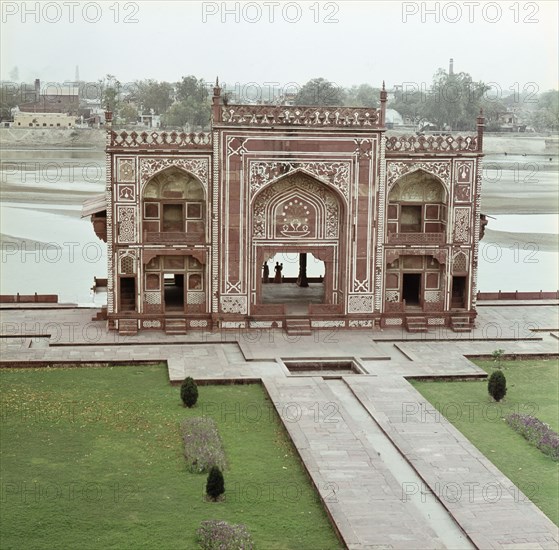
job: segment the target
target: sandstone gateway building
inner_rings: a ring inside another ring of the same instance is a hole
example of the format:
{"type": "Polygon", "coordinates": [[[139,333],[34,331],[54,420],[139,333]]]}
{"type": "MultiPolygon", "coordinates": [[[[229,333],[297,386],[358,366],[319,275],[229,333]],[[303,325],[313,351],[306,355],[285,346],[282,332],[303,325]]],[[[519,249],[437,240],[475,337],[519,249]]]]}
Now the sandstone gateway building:
{"type": "Polygon", "coordinates": [[[358,108],[225,105],[217,83],[213,94],[212,125],[210,133],[122,132],[107,131],[107,193],[84,204],[84,214],[92,217],[96,233],[108,244],[108,326],[125,334],[154,329],[180,334],[192,329],[287,328],[365,328],[402,326],[415,331],[440,324],[467,331],[474,321],[478,244],[484,221],[480,217],[481,165],[484,118],[477,118],[477,134],[465,137],[437,136],[387,136],[385,126],[386,92],[382,90],[380,108],[358,108]],[[306,290],[286,281],[278,294],[271,262],[270,285],[263,278],[263,266],[279,252],[300,256],[303,270],[307,255],[324,262],[320,278],[310,278],[309,299],[304,298],[306,290]],[[299,303],[282,299],[291,288],[299,303]]]}

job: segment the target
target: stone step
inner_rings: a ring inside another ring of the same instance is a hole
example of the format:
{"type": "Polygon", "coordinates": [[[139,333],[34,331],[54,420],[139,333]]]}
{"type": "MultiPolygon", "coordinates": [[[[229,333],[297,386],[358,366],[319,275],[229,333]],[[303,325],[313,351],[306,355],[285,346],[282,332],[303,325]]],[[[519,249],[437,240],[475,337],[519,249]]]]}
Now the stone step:
{"type": "Polygon", "coordinates": [[[287,334],[292,335],[311,335],[312,333],[310,319],[298,318],[296,319],[287,319],[285,323],[285,327],[287,334]]]}
{"type": "Polygon", "coordinates": [[[455,332],[471,332],[472,328],[470,322],[470,318],[466,317],[451,317],[450,321],[450,325],[451,329],[455,332]]]}
{"type": "Polygon", "coordinates": [[[187,333],[187,324],[186,319],[166,319],[165,322],[165,333],[171,335],[182,335],[187,333]]]}
{"type": "Polygon", "coordinates": [[[133,319],[119,319],[118,329],[119,335],[136,335],[138,332],[137,320],[133,319]]]}
{"type": "Polygon", "coordinates": [[[406,330],[411,333],[428,332],[428,327],[425,318],[422,317],[408,316],[405,321],[406,330]]]}

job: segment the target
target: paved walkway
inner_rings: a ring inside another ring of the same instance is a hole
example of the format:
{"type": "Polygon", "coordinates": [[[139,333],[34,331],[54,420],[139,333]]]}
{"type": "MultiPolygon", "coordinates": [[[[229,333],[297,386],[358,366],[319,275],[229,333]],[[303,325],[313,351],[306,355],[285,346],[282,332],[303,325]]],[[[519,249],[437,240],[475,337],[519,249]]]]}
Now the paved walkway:
{"type": "Polygon", "coordinates": [[[311,336],[291,337],[278,330],[202,333],[171,337],[157,331],[126,338],[104,330],[104,322],[92,321],[93,311],[80,309],[47,310],[18,308],[1,310],[1,364],[33,363],[167,361],[170,381],[179,381],[189,374],[199,381],[246,380],[261,381],[268,392],[334,522],[349,548],[558,548],[558,529],[524,495],[446,420],[437,414],[404,378],[411,376],[484,376],[483,372],[467,359],[467,355],[489,354],[498,347],[510,355],[557,354],[559,342],[549,333],[559,328],[557,307],[550,305],[523,307],[499,305],[480,308],[476,332],[462,335],[435,328],[425,335],[411,335],[398,329],[379,331],[315,331],[311,336]],[[330,381],[321,377],[292,375],[283,362],[288,359],[348,358],[355,362],[366,375],[349,375],[330,381]]]}

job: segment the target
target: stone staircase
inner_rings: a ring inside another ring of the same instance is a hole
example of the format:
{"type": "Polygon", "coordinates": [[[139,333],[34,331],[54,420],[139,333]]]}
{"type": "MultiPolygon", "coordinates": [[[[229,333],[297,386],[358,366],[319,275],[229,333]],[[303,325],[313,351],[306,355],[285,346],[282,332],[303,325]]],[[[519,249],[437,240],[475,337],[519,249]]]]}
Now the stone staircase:
{"type": "Polygon", "coordinates": [[[412,316],[406,316],[405,321],[405,326],[407,331],[411,333],[420,333],[427,332],[428,330],[426,319],[422,317],[412,316]]]}
{"type": "Polygon", "coordinates": [[[186,319],[180,318],[174,319],[165,319],[165,330],[166,334],[171,335],[183,335],[187,333],[187,324],[186,319]]]}
{"type": "Polygon", "coordinates": [[[451,329],[455,332],[471,332],[472,328],[469,317],[465,316],[453,316],[450,320],[450,325],[451,329]]]}
{"type": "Polygon", "coordinates": [[[126,335],[124,336],[136,335],[138,332],[138,323],[136,319],[120,319],[118,323],[118,331],[119,335],[126,335]]]}
{"type": "Polygon", "coordinates": [[[311,335],[312,333],[310,320],[305,318],[295,318],[291,319],[286,319],[285,325],[285,329],[288,335],[300,335],[298,336],[307,335],[311,335]]]}

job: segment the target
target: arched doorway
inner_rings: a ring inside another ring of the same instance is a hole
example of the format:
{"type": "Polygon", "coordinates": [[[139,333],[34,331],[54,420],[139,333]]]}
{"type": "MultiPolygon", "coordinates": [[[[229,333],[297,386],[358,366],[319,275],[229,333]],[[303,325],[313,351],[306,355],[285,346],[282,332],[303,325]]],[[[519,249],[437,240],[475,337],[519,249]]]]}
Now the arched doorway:
{"type": "Polygon", "coordinates": [[[275,289],[276,299],[270,302],[282,307],[285,314],[306,314],[319,307],[337,309],[343,308],[343,290],[345,258],[345,205],[340,195],[326,184],[303,172],[298,172],[282,178],[266,187],[255,196],[251,210],[252,241],[251,246],[253,261],[251,292],[251,309],[252,313],[267,302],[275,290],[267,289],[268,300],[263,299],[264,264],[268,261],[268,274],[271,285],[291,285],[292,293],[286,287],[275,289]],[[277,254],[286,254],[306,262],[308,271],[310,258],[323,262],[322,274],[309,277],[309,291],[297,283],[300,277],[289,277],[289,280],[274,283],[275,263],[269,262],[277,254]],[[322,287],[319,294],[314,284],[322,287]],[[316,295],[321,297],[321,302],[317,304],[316,295]]]}

